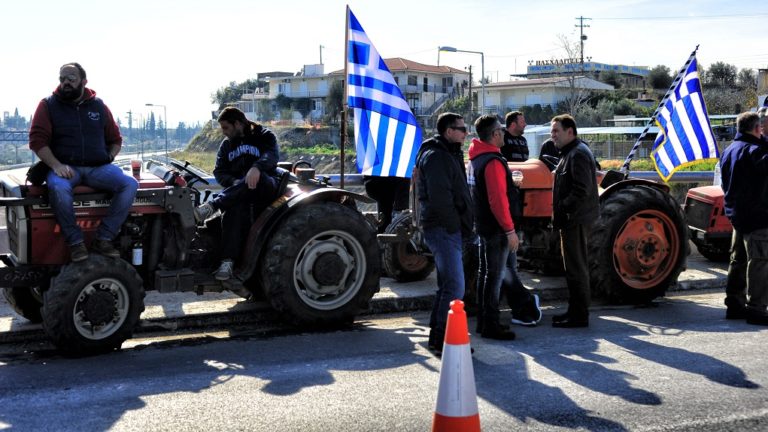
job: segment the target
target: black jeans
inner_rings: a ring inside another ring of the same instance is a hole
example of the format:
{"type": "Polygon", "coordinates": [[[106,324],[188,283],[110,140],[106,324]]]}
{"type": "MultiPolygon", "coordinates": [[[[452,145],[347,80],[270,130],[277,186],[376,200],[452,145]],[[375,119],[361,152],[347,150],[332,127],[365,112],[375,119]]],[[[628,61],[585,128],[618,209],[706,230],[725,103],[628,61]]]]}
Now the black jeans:
{"type": "Polygon", "coordinates": [[[381,222],[378,228],[378,233],[383,233],[392,220],[393,211],[401,211],[409,208],[409,202],[410,178],[370,176],[365,178],[364,182],[366,194],[377,201],[377,208],[381,218],[381,222]]]}
{"type": "Polygon", "coordinates": [[[568,315],[575,319],[587,319],[589,314],[590,294],[590,281],[587,254],[587,247],[588,239],[592,226],[580,224],[575,226],[560,229],[561,245],[565,270],[565,275],[569,293],[568,315]]]}
{"type": "Polygon", "coordinates": [[[732,239],[730,263],[728,271],[725,304],[730,307],[747,307],[751,313],[758,315],[767,315],[766,307],[768,303],[768,258],[768,229],[759,229],[747,234],[742,234],[734,228],[732,239]]]}
{"type": "Polygon", "coordinates": [[[256,189],[249,189],[244,181],[224,189],[212,200],[212,205],[223,212],[222,221],[222,233],[221,256],[222,260],[234,260],[240,256],[244,243],[247,238],[250,227],[257,216],[276,199],[278,183],[276,179],[262,173],[256,189]]]}
{"type": "Polygon", "coordinates": [[[506,235],[502,233],[497,235],[485,236],[480,236],[479,256],[480,260],[479,265],[477,287],[479,310],[477,318],[477,332],[481,333],[497,328],[500,324],[499,302],[501,285],[506,268],[507,257],[509,253],[508,241],[506,235]]]}
{"type": "Polygon", "coordinates": [[[531,292],[523,285],[517,272],[517,257],[516,253],[509,252],[506,263],[506,267],[501,287],[501,292],[506,296],[507,302],[513,314],[520,311],[524,307],[533,301],[531,292]]]}

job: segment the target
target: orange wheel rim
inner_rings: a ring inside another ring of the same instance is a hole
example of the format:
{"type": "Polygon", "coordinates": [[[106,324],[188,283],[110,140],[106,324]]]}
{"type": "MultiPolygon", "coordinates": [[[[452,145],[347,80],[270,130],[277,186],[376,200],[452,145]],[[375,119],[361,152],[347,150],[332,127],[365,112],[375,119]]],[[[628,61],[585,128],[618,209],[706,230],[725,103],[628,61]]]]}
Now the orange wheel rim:
{"type": "Polygon", "coordinates": [[[623,282],[634,289],[649,289],[655,287],[668,277],[673,270],[681,247],[679,235],[671,218],[663,212],[656,210],[645,210],[632,215],[622,226],[619,230],[613,245],[614,267],[623,282]]]}

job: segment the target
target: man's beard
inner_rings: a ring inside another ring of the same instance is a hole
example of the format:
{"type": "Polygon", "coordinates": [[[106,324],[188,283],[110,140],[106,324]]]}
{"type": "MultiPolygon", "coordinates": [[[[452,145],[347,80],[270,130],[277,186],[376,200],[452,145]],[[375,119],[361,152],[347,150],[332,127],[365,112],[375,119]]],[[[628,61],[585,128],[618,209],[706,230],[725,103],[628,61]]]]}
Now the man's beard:
{"type": "Polygon", "coordinates": [[[61,98],[67,101],[74,101],[80,98],[83,92],[84,85],[82,81],[78,87],[73,87],[69,84],[61,85],[59,88],[59,94],[61,98]]]}

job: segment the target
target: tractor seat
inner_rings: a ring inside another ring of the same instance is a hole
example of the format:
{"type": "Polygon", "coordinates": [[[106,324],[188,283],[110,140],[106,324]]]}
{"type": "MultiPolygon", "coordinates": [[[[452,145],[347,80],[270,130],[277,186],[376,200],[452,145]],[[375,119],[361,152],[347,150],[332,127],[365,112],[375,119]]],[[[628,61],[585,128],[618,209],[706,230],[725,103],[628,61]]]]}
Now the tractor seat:
{"type": "MultiPolygon", "coordinates": [[[[27,197],[42,197],[47,196],[47,185],[44,184],[39,186],[33,185],[26,185],[26,192],[23,194],[27,197]]],[[[83,185],[77,185],[73,191],[74,195],[83,194],[92,194],[101,192],[108,193],[103,191],[99,191],[89,186],[83,185]]]]}

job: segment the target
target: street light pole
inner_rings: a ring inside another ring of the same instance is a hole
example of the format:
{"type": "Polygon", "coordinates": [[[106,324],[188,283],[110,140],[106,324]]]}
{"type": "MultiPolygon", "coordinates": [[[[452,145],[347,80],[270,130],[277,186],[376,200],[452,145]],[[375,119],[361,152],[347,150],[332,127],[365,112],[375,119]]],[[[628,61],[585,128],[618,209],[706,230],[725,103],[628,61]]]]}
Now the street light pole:
{"type": "Polygon", "coordinates": [[[440,51],[453,52],[460,52],[477,54],[481,54],[481,91],[482,95],[481,102],[481,115],[485,114],[485,110],[486,106],[485,101],[485,89],[484,58],[484,52],[475,51],[461,50],[454,47],[442,46],[438,48],[438,55],[440,51]]]}
{"type": "Polygon", "coordinates": [[[149,107],[162,107],[164,111],[164,120],[165,142],[165,153],[166,159],[168,156],[168,125],[166,105],[147,103],[145,105],[149,107]]]}

